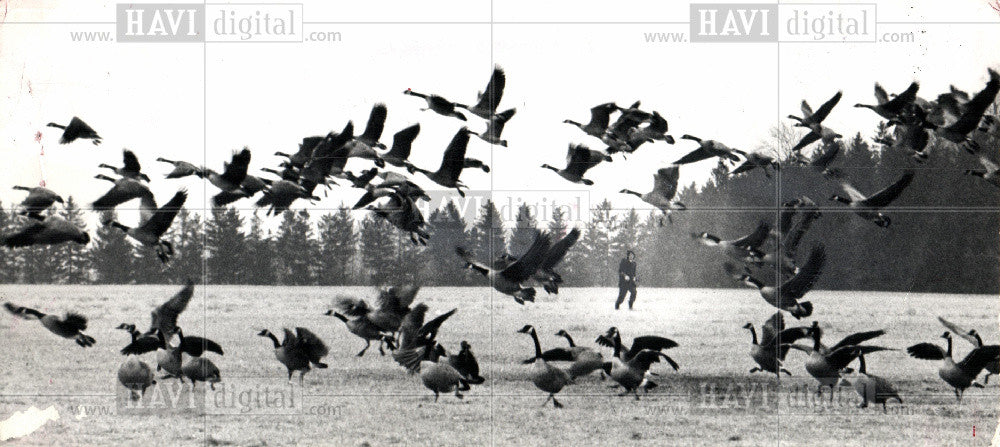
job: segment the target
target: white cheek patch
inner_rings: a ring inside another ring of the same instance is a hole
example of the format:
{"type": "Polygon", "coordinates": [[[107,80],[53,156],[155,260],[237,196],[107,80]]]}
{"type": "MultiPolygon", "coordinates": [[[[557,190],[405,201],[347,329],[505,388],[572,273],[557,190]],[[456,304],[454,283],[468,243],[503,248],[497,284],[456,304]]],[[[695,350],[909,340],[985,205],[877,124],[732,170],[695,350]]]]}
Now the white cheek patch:
{"type": "Polygon", "coordinates": [[[0,442],[29,435],[41,427],[49,421],[54,421],[59,419],[59,415],[54,406],[50,406],[43,411],[31,405],[26,411],[16,411],[7,419],[0,423],[0,442]]]}

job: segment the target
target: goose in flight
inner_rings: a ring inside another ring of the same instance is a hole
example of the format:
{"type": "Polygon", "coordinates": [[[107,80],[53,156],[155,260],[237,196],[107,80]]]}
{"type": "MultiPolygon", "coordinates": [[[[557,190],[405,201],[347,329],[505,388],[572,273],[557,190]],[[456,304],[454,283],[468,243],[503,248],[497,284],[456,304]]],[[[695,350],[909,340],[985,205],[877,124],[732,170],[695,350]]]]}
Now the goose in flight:
{"type": "Polygon", "coordinates": [[[516,112],[514,108],[492,115],[487,122],[487,128],[481,133],[469,132],[479,137],[482,140],[495,145],[499,145],[503,147],[507,147],[507,141],[501,138],[501,134],[507,121],[511,119],[516,112]]]}
{"type": "Polygon", "coordinates": [[[51,127],[58,128],[63,130],[60,140],[60,144],[67,144],[79,139],[91,139],[94,145],[101,145],[102,139],[97,132],[81,119],[74,115],[68,125],[62,125],[52,122],[48,123],[46,127],[51,127]]]}
{"type": "Polygon", "coordinates": [[[918,82],[912,82],[907,89],[890,100],[888,95],[882,86],[878,83],[875,84],[874,90],[877,104],[873,105],[857,103],[854,107],[861,108],[868,108],[884,118],[891,121],[896,119],[908,106],[914,102],[919,86],[918,82]]]}
{"type": "MultiPolygon", "coordinates": [[[[672,210],[685,210],[686,206],[682,203],[675,200],[679,177],[679,166],[673,165],[659,169],[653,176],[653,190],[644,194],[628,189],[622,189],[620,193],[633,195],[640,198],[643,201],[661,210],[668,220],[672,221],[670,215],[672,210]]],[[[663,220],[661,216],[660,221],[660,226],[663,226],[663,220]]]]}
{"type": "Polygon", "coordinates": [[[107,164],[102,163],[97,167],[109,169],[117,175],[147,182],[150,181],[149,177],[145,174],[141,172],[141,166],[136,156],[133,151],[127,149],[123,149],[123,167],[117,167],[107,164]]]}
{"type": "Polygon", "coordinates": [[[587,171],[603,161],[611,162],[611,157],[603,152],[592,150],[581,144],[570,144],[567,153],[567,165],[564,169],[559,169],[547,164],[540,165],[541,167],[555,172],[565,179],[573,183],[580,183],[588,186],[593,185],[593,181],[589,179],[583,178],[587,171]]]}
{"type": "Polygon", "coordinates": [[[614,102],[600,104],[591,108],[591,120],[585,125],[575,121],[567,119],[563,122],[577,127],[587,134],[599,138],[603,138],[610,124],[610,114],[620,109],[614,102]]]}
{"type": "MultiPolygon", "coordinates": [[[[457,107],[463,108],[475,115],[486,120],[492,121],[496,112],[497,107],[501,100],[504,91],[506,79],[503,69],[499,66],[495,66],[490,79],[484,91],[480,92],[477,96],[477,102],[471,107],[460,104],[456,104],[457,107]]],[[[513,116],[513,109],[508,111],[513,116]]],[[[499,136],[499,130],[495,133],[499,136]]]]}
{"type": "Polygon", "coordinates": [[[870,221],[883,228],[888,227],[891,223],[891,219],[878,211],[893,202],[907,187],[914,178],[914,170],[906,170],[901,178],[891,185],[872,195],[867,197],[851,185],[845,181],[841,182],[842,187],[847,193],[848,197],[834,194],[830,200],[846,204],[864,219],[870,221]]]}
{"type": "Polygon", "coordinates": [[[247,148],[243,148],[241,151],[234,153],[230,162],[225,163],[223,172],[220,174],[210,169],[203,169],[201,172],[201,177],[206,179],[215,186],[224,192],[238,192],[247,174],[248,167],[251,159],[251,151],[247,148]]]}
{"type": "Polygon", "coordinates": [[[174,334],[174,331],[177,327],[177,320],[179,316],[186,308],[193,296],[195,283],[189,277],[186,281],[182,289],[165,302],[154,308],[150,315],[151,319],[151,324],[149,328],[143,335],[149,335],[154,334],[157,330],[162,334],[174,334]]]}
{"type": "Polygon", "coordinates": [[[394,134],[393,139],[393,143],[389,151],[381,154],[381,158],[387,163],[393,166],[400,167],[409,167],[408,159],[410,155],[412,147],[412,143],[418,135],[420,131],[420,124],[418,123],[407,127],[394,134]]]}
{"type": "Polygon", "coordinates": [[[819,125],[829,114],[834,106],[836,106],[842,97],[842,91],[838,91],[835,95],[825,102],[817,109],[814,112],[807,101],[803,100],[801,104],[802,117],[789,115],[788,118],[798,121],[794,126],[812,128],[819,125]]]}
{"type": "Polygon", "coordinates": [[[85,348],[95,345],[95,339],[83,333],[87,328],[87,319],[83,316],[74,312],[68,312],[62,317],[44,313],[32,308],[15,305],[6,301],[3,305],[6,310],[17,317],[28,320],[38,320],[42,326],[54,334],[64,338],[73,339],[80,346],[85,348]]]}
{"type": "Polygon", "coordinates": [[[42,221],[32,220],[29,225],[15,232],[0,236],[0,244],[9,248],[26,247],[36,245],[43,245],[48,246],[60,244],[67,242],[74,242],[84,245],[89,244],[90,238],[88,233],[60,216],[49,216],[42,221]]]}
{"type": "Polygon", "coordinates": [[[678,165],[696,162],[716,157],[733,161],[739,161],[737,154],[746,157],[746,153],[737,149],[731,148],[715,140],[703,140],[697,137],[686,134],[681,136],[681,139],[693,140],[699,144],[699,148],[687,154],[672,164],[678,165]]]}
{"type": "MultiPolygon", "coordinates": [[[[558,287],[563,281],[561,276],[554,269],[561,261],[565,256],[568,251],[577,241],[581,234],[579,229],[574,228],[558,241],[554,243],[545,255],[544,260],[536,272],[532,275],[532,279],[541,284],[546,292],[550,294],[558,294],[558,287]]],[[[503,254],[497,261],[494,267],[498,269],[503,269],[517,261],[519,259],[509,254],[503,254]]]]}
{"type": "Polygon", "coordinates": [[[40,186],[36,187],[14,186],[13,189],[18,190],[27,191],[28,195],[19,205],[18,215],[22,215],[37,220],[44,220],[45,218],[41,213],[56,203],[65,204],[64,199],[59,195],[50,189],[40,186]]]}
{"type": "Polygon", "coordinates": [[[725,253],[733,258],[740,259],[750,255],[763,256],[760,248],[768,238],[771,228],[770,224],[762,220],[753,232],[741,238],[733,240],[724,240],[717,236],[706,232],[692,234],[692,237],[704,245],[712,247],[718,247],[725,253]]]}
{"type": "Polygon", "coordinates": [[[780,170],[780,163],[773,157],[756,152],[751,152],[746,155],[746,158],[743,163],[728,173],[732,176],[750,171],[756,168],[760,168],[764,173],[767,178],[771,178],[770,168],[776,171],[780,170]]]}
{"type": "Polygon", "coordinates": [[[465,155],[469,139],[469,133],[467,128],[463,127],[455,135],[444,152],[441,165],[438,170],[433,172],[411,165],[410,172],[420,172],[439,185],[449,188],[455,188],[461,197],[465,196],[464,188],[468,188],[460,181],[460,176],[465,166],[465,155]]]}
{"type": "Polygon", "coordinates": [[[124,231],[127,235],[138,241],[144,246],[154,248],[158,257],[163,264],[167,263],[174,254],[172,243],[162,238],[172,223],[187,198],[187,191],[183,189],[175,194],[172,199],[161,207],[155,210],[149,218],[143,221],[136,227],[129,227],[113,220],[109,224],[124,231]]]}
{"type": "Polygon", "coordinates": [[[376,103],[371,109],[369,118],[363,133],[355,138],[355,141],[360,142],[369,147],[374,148],[384,149],[387,147],[378,141],[380,139],[384,129],[384,125],[387,115],[387,106],[383,103],[376,103]]]}
{"type": "Polygon", "coordinates": [[[382,172],[377,175],[382,178],[382,182],[376,185],[369,184],[365,186],[365,193],[351,209],[359,209],[382,197],[387,197],[397,193],[414,201],[419,200],[430,201],[430,197],[422,188],[411,181],[406,177],[400,174],[392,172],[382,172]]]}
{"type": "Polygon", "coordinates": [[[174,168],[171,172],[166,175],[166,178],[174,179],[175,178],[181,178],[193,175],[197,175],[200,176],[201,169],[189,162],[178,160],[171,160],[161,157],[155,161],[172,164],[174,168]]]}
{"type": "Polygon", "coordinates": [[[758,289],[763,299],[774,307],[788,312],[797,319],[811,315],[813,308],[812,303],[807,301],[799,301],[815,284],[822,272],[826,257],[824,245],[816,245],[811,251],[807,261],[796,274],[778,287],[772,286],[765,286],[764,283],[748,274],[744,274],[738,278],[744,284],[758,289]]]}
{"type": "MultiPolygon", "coordinates": [[[[113,183],[112,188],[102,196],[92,203],[92,208],[96,211],[107,211],[114,210],[117,206],[135,199],[140,199],[139,209],[142,220],[148,219],[156,209],[157,205],[152,193],[147,185],[135,179],[126,177],[122,177],[117,180],[99,173],[95,178],[108,181],[113,183]]],[[[107,222],[102,222],[102,224],[107,224],[107,222]]]]}
{"type": "Polygon", "coordinates": [[[305,199],[313,201],[317,201],[321,199],[313,195],[298,183],[286,180],[279,180],[274,182],[268,187],[263,190],[263,196],[256,202],[256,206],[260,208],[269,207],[266,215],[279,215],[288,210],[293,202],[298,199],[305,199]]]}
{"type": "Polygon", "coordinates": [[[550,240],[549,235],[539,231],[528,250],[514,262],[502,268],[498,268],[476,261],[472,255],[461,246],[456,247],[456,253],[465,263],[465,267],[475,271],[488,278],[492,287],[499,292],[512,296],[518,304],[522,304],[526,301],[534,301],[536,291],[532,288],[521,285],[530,279],[543,264],[550,248],[550,240]]]}
{"type": "Polygon", "coordinates": [[[988,70],[990,79],[985,88],[972,97],[964,106],[962,115],[953,123],[947,126],[934,126],[937,135],[953,143],[965,145],[970,152],[974,152],[979,149],[979,144],[968,135],[972,132],[980,128],[980,124],[986,111],[993,103],[1000,89],[1000,74],[992,69],[988,70]]]}
{"type": "Polygon", "coordinates": [[[423,111],[430,110],[443,116],[456,118],[462,121],[467,121],[467,117],[455,109],[457,107],[468,109],[468,107],[462,104],[452,102],[441,96],[434,94],[424,94],[415,92],[410,89],[406,89],[402,94],[413,96],[424,99],[428,107],[420,109],[423,111]]]}
{"type": "Polygon", "coordinates": [[[330,132],[317,144],[309,161],[301,168],[299,183],[310,196],[318,185],[327,185],[331,183],[327,179],[330,175],[341,176],[348,160],[349,151],[346,146],[353,138],[354,133],[353,122],[349,121],[340,133],[330,132]]]}
{"type": "Polygon", "coordinates": [[[389,200],[381,206],[369,205],[367,209],[384,219],[397,228],[408,233],[411,241],[415,245],[425,245],[430,236],[425,227],[426,223],[424,217],[420,211],[416,206],[414,200],[399,193],[395,193],[389,196],[389,200]]]}

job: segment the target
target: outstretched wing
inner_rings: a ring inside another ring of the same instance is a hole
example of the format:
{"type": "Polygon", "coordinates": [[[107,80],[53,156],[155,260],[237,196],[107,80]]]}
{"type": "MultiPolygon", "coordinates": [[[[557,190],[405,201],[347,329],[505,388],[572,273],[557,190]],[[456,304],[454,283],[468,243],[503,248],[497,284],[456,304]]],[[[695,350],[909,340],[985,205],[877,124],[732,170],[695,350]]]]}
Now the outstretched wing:
{"type": "Polygon", "coordinates": [[[387,115],[387,109],[385,103],[377,103],[372,107],[370,114],[364,133],[358,137],[358,138],[371,144],[377,143],[382,134],[384,129],[384,125],[387,115]]]}
{"type": "Polygon", "coordinates": [[[454,181],[458,180],[462,171],[464,168],[465,154],[470,137],[467,128],[462,127],[455,135],[444,152],[442,162],[438,171],[442,175],[447,179],[454,181]]]}
{"type": "Polygon", "coordinates": [[[506,279],[516,283],[520,283],[530,278],[538,269],[544,260],[550,246],[549,236],[538,231],[534,241],[527,251],[515,262],[503,270],[501,273],[506,279]]]}
{"type": "Polygon", "coordinates": [[[539,268],[543,270],[553,269],[564,257],[570,248],[576,243],[579,238],[581,233],[579,229],[573,228],[568,234],[551,246],[545,256],[545,258],[539,268]]]}
{"type": "Polygon", "coordinates": [[[811,250],[810,255],[807,261],[797,274],[780,286],[780,294],[783,299],[798,299],[805,295],[813,286],[818,279],[825,263],[825,247],[822,245],[817,245],[811,250]]]}
{"type": "Polygon", "coordinates": [[[748,249],[757,249],[767,238],[770,231],[770,224],[764,221],[760,221],[755,231],[737,240],[733,241],[733,245],[748,249]]]}
{"type": "Polygon", "coordinates": [[[195,282],[189,278],[186,282],[185,286],[176,294],[151,312],[151,325],[146,334],[152,334],[155,330],[159,329],[161,334],[172,334],[177,322],[178,317],[186,308],[193,295],[195,282]]]}
{"type": "Polygon", "coordinates": [[[841,347],[857,345],[868,340],[878,337],[885,334],[885,330],[876,330],[874,331],[868,331],[855,333],[845,337],[835,345],[829,349],[834,350],[841,348],[841,347]]]}
{"type": "Polygon", "coordinates": [[[660,168],[654,176],[654,190],[660,195],[668,200],[672,199],[676,195],[679,178],[679,166],[674,165],[664,168],[660,168]]]}
{"type": "Polygon", "coordinates": [[[251,151],[247,148],[243,148],[241,151],[234,154],[230,162],[226,164],[225,168],[221,176],[226,181],[237,185],[243,182],[247,174],[248,167],[251,159],[251,151]]]}
{"type": "Polygon", "coordinates": [[[939,322],[947,328],[954,334],[964,339],[975,346],[980,346],[981,344],[979,340],[969,334],[970,331],[963,328],[939,316],[937,317],[939,322]]]}
{"type": "Polygon", "coordinates": [[[127,149],[123,149],[123,167],[126,172],[133,172],[137,173],[141,171],[141,166],[136,156],[132,151],[127,149]]]}
{"type": "Polygon", "coordinates": [[[484,91],[478,95],[478,99],[477,103],[473,108],[491,112],[495,111],[502,97],[506,80],[504,71],[501,67],[496,66],[493,71],[490,79],[484,91]]]}
{"type": "Polygon", "coordinates": [[[420,124],[418,123],[405,128],[394,134],[393,140],[393,144],[389,151],[383,155],[383,158],[397,158],[401,160],[405,160],[409,157],[412,147],[412,143],[420,131],[420,124]]]}
{"type": "Polygon", "coordinates": [[[171,200],[157,210],[146,222],[142,224],[142,229],[148,231],[154,235],[161,236],[167,231],[186,200],[188,195],[186,190],[182,189],[177,192],[171,200]]]}
{"type": "Polygon", "coordinates": [[[893,184],[864,200],[861,204],[867,207],[873,207],[878,208],[885,207],[895,200],[912,181],[915,175],[914,171],[909,169],[904,172],[902,177],[893,184]]]}

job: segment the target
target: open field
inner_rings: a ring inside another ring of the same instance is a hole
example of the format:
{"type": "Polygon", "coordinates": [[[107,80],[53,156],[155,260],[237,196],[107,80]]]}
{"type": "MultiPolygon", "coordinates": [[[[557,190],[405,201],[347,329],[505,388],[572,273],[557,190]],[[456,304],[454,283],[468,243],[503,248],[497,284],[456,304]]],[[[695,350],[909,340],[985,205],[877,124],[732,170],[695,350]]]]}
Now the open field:
{"type": "MultiPolygon", "coordinates": [[[[223,383],[206,397],[183,388],[176,403],[165,404],[179,388],[175,380],[165,380],[149,391],[140,408],[128,408],[115,374],[123,358],[116,352],[129,341],[127,333],[112,329],[124,321],[147,328],[150,310],[178,290],[178,286],[0,286],[0,299],[54,313],[73,308],[90,318],[89,334],[97,338],[97,346],[86,350],[46,332],[38,323],[1,316],[0,419],[32,405],[43,409],[54,404],[61,417],[12,445],[130,445],[155,443],[167,445],[391,445],[630,445],[758,445],[785,442],[791,445],[988,445],[997,427],[998,379],[993,376],[986,389],[969,389],[962,404],[956,404],[951,390],[937,376],[937,363],[911,359],[903,352],[875,353],[868,358],[868,371],[895,381],[905,405],[890,404],[887,416],[879,408],[857,409],[858,397],[850,387],[835,395],[833,403],[811,397],[815,382],[804,372],[802,353],[791,352],[785,366],[795,375],[778,384],[771,374],[750,374],[750,335],[742,326],[749,320],[757,326],[774,311],[752,290],[640,289],[636,311],[613,311],[614,290],[565,288],[557,298],[543,296],[523,307],[487,288],[425,288],[418,296],[434,315],[457,307],[460,311],[443,326],[438,340],[452,350],[464,339],[471,343],[488,382],[467,393],[464,401],[445,394],[435,405],[431,393],[374,345],[363,358],[354,357],[364,344],[335,319],[321,315],[337,293],[371,296],[374,289],[360,288],[201,286],[179,322],[188,334],[208,336],[225,347],[225,356],[206,355],[222,370],[223,383]],[[669,352],[682,368],[674,373],[663,363],[654,365],[660,386],[639,401],[617,395],[596,377],[583,378],[558,395],[567,408],[540,407],[546,396],[523,378],[527,368],[517,362],[531,354],[531,338],[514,332],[526,323],[536,325],[544,349],[565,343],[552,335],[563,327],[585,346],[610,326],[619,326],[627,344],[633,335],[656,334],[672,338],[681,345],[669,352]],[[307,373],[304,388],[287,385],[284,367],[275,360],[269,340],[255,336],[264,327],[277,332],[282,326],[311,328],[330,345],[329,369],[307,373]],[[266,392],[287,397],[272,404],[266,399],[240,400],[266,392]]],[[[829,345],[851,332],[883,328],[889,333],[876,342],[899,349],[920,341],[942,344],[938,314],[979,330],[987,340],[997,340],[998,303],[995,296],[818,292],[809,293],[829,345]]],[[[955,357],[964,356],[970,346],[957,338],[955,357]]],[[[155,365],[153,353],[143,359],[155,365]]]]}

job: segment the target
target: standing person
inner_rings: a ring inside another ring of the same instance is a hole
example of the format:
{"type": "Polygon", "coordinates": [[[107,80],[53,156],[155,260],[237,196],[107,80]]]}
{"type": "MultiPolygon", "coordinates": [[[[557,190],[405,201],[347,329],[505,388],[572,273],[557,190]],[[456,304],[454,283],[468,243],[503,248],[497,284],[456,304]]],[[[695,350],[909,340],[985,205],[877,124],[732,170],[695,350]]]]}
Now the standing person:
{"type": "Polygon", "coordinates": [[[619,279],[618,288],[619,286],[619,293],[615,305],[617,311],[624,300],[626,293],[629,293],[628,307],[631,310],[636,299],[636,268],[635,255],[632,250],[627,250],[626,257],[621,260],[618,273],[619,279]]]}

